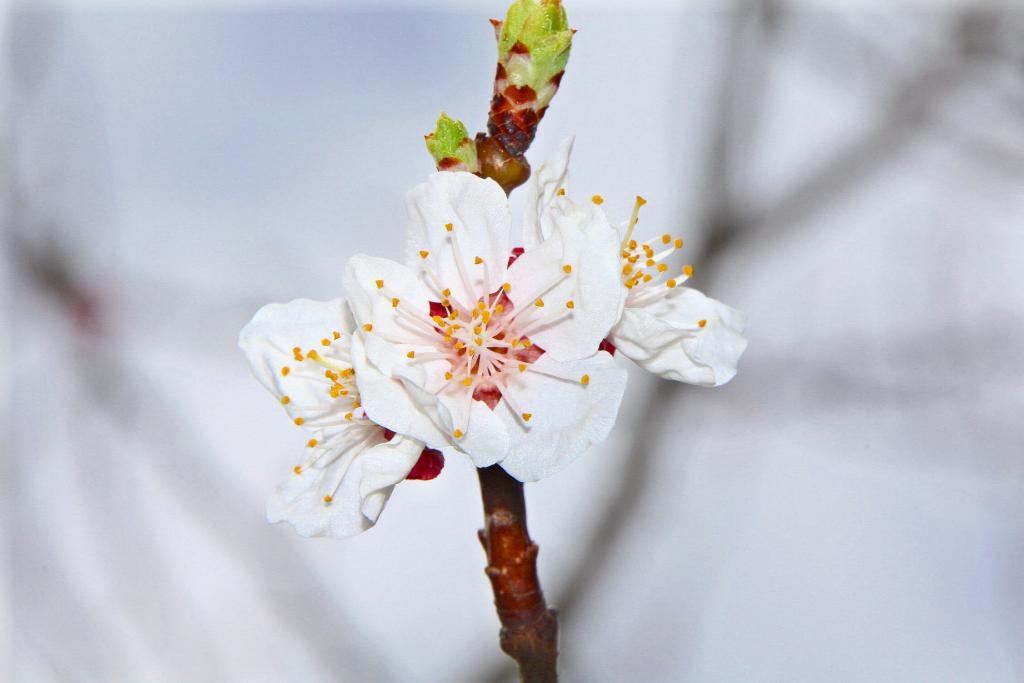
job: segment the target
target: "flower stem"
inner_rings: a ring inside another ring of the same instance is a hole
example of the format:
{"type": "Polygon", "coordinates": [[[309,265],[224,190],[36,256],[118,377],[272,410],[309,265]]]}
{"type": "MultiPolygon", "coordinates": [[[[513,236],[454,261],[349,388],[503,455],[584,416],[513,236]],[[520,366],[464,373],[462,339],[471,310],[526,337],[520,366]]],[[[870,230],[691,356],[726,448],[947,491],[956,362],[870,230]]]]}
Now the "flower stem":
{"type": "Polygon", "coordinates": [[[486,525],[479,532],[479,538],[487,555],[488,565],[485,571],[491,582],[498,616],[501,622],[500,643],[502,649],[518,663],[522,683],[553,683],[557,681],[557,647],[558,625],[556,612],[547,607],[540,584],[536,566],[538,548],[528,535],[523,484],[508,474],[498,465],[478,469],[486,525]]]}

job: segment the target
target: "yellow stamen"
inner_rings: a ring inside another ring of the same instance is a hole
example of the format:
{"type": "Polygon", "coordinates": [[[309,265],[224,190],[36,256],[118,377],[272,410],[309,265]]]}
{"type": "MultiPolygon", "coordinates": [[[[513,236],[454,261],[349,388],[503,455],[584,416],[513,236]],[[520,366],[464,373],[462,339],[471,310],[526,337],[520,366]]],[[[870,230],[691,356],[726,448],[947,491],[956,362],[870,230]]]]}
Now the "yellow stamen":
{"type": "Polygon", "coordinates": [[[381,279],[379,279],[375,281],[376,286],[378,289],[382,289],[384,285],[384,281],[381,279]]]}
{"type": "Polygon", "coordinates": [[[323,499],[324,503],[329,504],[333,501],[333,497],[329,495],[325,495],[323,499]]]}
{"type": "Polygon", "coordinates": [[[308,351],[306,355],[308,359],[312,360],[316,360],[320,359],[318,354],[315,350],[312,349],[308,351]]]}
{"type": "Polygon", "coordinates": [[[400,302],[399,298],[395,297],[391,298],[392,307],[397,308],[400,302]]]}
{"type": "Polygon", "coordinates": [[[372,332],[373,328],[373,327],[372,323],[367,323],[363,325],[363,329],[367,332],[372,332]]]}
{"type": "Polygon", "coordinates": [[[566,194],[566,190],[565,188],[561,188],[556,192],[557,196],[565,196],[566,194]]]}
{"type": "Polygon", "coordinates": [[[458,429],[454,429],[453,434],[454,438],[458,439],[462,438],[463,434],[463,432],[458,429]]]}
{"type": "Polygon", "coordinates": [[[298,466],[293,467],[293,471],[296,475],[300,475],[302,472],[302,467],[297,465],[298,466]]]}
{"type": "Polygon", "coordinates": [[[538,298],[535,302],[535,306],[539,308],[544,306],[544,303],[542,299],[538,298]]]}
{"type": "Polygon", "coordinates": [[[300,426],[305,422],[304,418],[300,417],[296,417],[293,421],[295,425],[300,426]]]}
{"type": "Polygon", "coordinates": [[[322,346],[326,346],[325,347],[330,345],[330,340],[329,340],[326,338],[325,338],[321,340],[321,342],[322,346]]]}
{"type": "Polygon", "coordinates": [[[628,243],[630,250],[636,249],[636,241],[631,239],[633,232],[638,221],[640,208],[647,203],[646,200],[637,195],[632,214],[628,226],[627,231],[620,248],[624,248],[628,243]]]}
{"type": "Polygon", "coordinates": [[[698,321],[698,325],[700,328],[704,328],[707,323],[707,319],[703,319],[698,321]]]}
{"type": "Polygon", "coordinates": [[[693,276],[694,272],[693,266],[688,264],[683,266],[682,271],[685,276],[689,278],[693,276]]]}
{"type": "Polygon", "coordinates": [[[462,382],[464,386],[468,387],[472,385],[472,381],[471,377],[466,377],[462,382]]]}
{"type": "Polygon", "coordinates": [[[412,359],[415,358],[415,351],[410,351],[406,354],[408,356],[406,357],[412,359]]]}
{"type": "Polygon", "coordinates": [[[344,414],[344,419],[349,421],[353,419],[353,414],[352,412],[348,412],[344,414]]]}
{"type": "Polygon", "coordinates": [[[675,279],[668,279],[665,284],[669,288],[675,288],[677,284],[675,279]]]}
{"type": "Polygon", "coordinates": [[[525,413],[525,412],[521,414],[524,421],[528,423],[532,416],[532,414],[530,413],[525,413]]]}
{"type": "Polygon", "coordinates": [[[526,368],[526,364],[524,363],[520,363],[519,362],[518,367],[519,372],[525,372],[526,368]]]}
{"type": "Polygon", "coordinates": [[[599,205],[603,204],[604,200],[602,196],[600,195],[594,194],[591,199],[592,201],[595,205],[599,205]]]}
{"type": "Polygon", "coordinates": [[[588,374],[584,374],[581,378],[580,381],[582,385],[586,386],[589,384],[590,378],[588,374]]]}
{"type": "Polygon", "coordinates": [[[477,256],[474,259],[474,264],[479,265],[483,263],[483,259],[481,257],[477,256]]]}
{"type": "Polygon", "coordinates": [[[451,232],[453,231],[453,224],[451,223],[446,223],[444,227],[445,227],[446,231],[450,233],[451,232]]]}
{"type": "Polygon", "coordinates": [[[420,257],[425,260],[429,255],[429,251],[424,250],[420,250],[419,253],[420,257]]]}
{"type": "Polygon", "coordinates": [[[453,377],[452,373],[450,371],[446,371],[445,374],[445,379],[447,380],[451,380],[453,377]]]}
{"type": "Polygon", "coordinates": [[[669,244],[671,240],[671,236],[667,233],[662,235],[661,240],[663,244],[669,244]]]}
{"type": "Polygon", "coordinates": [[[289,404],[290,402],[290,397],[286,395],[285,395],[281,397],[280,402],[285,405],[289,404]]]}
{"type": "Polygon", "coordinates": [[[573,309],[574,307],[574,301],[570,300],[565,304],[568,309],[573,309]]]}
{"type": "Polygon", "coordinates": [[[316,446],[318,442],[316,439],[310,439],[307,443],[307,447],[312,448],[316,446]]]}
{"type": "Polygon", "coordinates": [[[677,250],[678,249],[682,248],[683,244],[683,240],[680,238],[676,238],[674,241],[674,246],[677,250]]]}
{"type": "Polygon", "coordinates": [[[287,376],[290,372],[290,368],[286,366],[285,366],[281,368],[281,372],[282,376],[287,376]]]}
{"type": "Polygon", "coordinates": [[[505,293],[506,293],[510,292],[511,288],[511,284],[506,282],[507,283],[503,283],[502,288],[505,293]]]}
{"type": "Polygon", "coordinates": [[[567,264],[563,266],[563,271],[567,274],[571,273],[572,271],[572,265],[568,264],[567,264]]]}

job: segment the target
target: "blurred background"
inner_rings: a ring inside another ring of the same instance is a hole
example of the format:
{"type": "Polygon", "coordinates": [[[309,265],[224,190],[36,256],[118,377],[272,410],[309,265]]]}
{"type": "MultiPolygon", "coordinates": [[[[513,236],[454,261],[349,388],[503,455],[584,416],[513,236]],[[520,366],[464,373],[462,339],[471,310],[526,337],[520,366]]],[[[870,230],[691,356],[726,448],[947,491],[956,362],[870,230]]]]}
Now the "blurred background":
{"type": "MultiPolygon", "coordinates": [[[[637,193],[648,197],[644,225],[685,235],[698,289],[748,312],[750,345],[734,382],[716,390],[683,387],[634,372],[614,437],[558,475],[526,489],[547,597],[561,612],[565,681],[1021,681],[1024,671],[1024,5],[979,3],[633,2],[566,0],[571,22],[579,31],[566,77],[529,157],[537,164],[565,135],[577,134],[572,186],[579,197],[601,192],[611,217],[625,219],[637,193]]],[[[19,681],[512,681],[515,672],[497,646],[498,624],[475,533],[482,517],[475,475],[469,464],[450,460],[438,480],[401,484],[376,529],[350,541],[308,540],[264,521],[264,501],[303,447],[273,399],[253,380],[235,342],[239,330],[265,302],[340,296],[341,265],[359,250],[397,258],[402,238],[404,193],[433,169],[421,141],[441,109],[482,129],[496,60],[489,17],[502,15],[505,0],[410,2],[31,2],[0,5],[0,369],[4,591],[0,592],[0,679],[19,681]]]]}

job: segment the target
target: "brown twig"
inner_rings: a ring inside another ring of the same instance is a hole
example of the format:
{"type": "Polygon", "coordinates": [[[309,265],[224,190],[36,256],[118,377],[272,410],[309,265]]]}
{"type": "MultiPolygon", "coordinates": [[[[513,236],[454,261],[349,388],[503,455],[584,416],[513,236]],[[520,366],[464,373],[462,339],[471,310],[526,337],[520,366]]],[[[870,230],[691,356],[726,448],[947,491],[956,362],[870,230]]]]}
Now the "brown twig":
{"type": "Polygon", "coordinates": [[[545,683],[557,681],[557,644],[558,626],[556,612],[547,607],[535,565],[539,547],[530,539],[527,527],[523,484],[509,475],[498,464],[478,470],[485,516],[485,527],[479,531],[479,538],[488,558],[486,573],[491,582],[498,616],[501,622],[500,643],[502,650],[518,662],[521,679],[525,683],[545,683]]]}

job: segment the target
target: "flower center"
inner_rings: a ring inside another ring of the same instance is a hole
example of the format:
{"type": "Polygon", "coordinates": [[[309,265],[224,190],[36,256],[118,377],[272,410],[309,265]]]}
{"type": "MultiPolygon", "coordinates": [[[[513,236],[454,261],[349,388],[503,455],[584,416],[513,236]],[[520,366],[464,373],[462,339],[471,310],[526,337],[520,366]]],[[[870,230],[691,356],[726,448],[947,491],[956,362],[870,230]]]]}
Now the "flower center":
{"type": "MultiPolygon", "coordinates": [[[[493,409],[501,398],[511,375],[524,373],[532,363],[545,352],[529,339],[529,330],[535,329],[538,316],[527,309],[516,309],[509,297],[510,286],[506,283],[484,300],[480,300],[470,311],[457,306],[446,296],[443,302],[431,302],[431,315],[438,344],[450,367],[445,374],[446,380],[475,388],[471,397],[486,403],[493,409]]],[[[543,308],[543,301],[537,298],[533,308],[543,308]]]]}
{"type": "MultiPolygon", "coordinates": [[[[425,249],[418,253],[423,262],[418,275],[422,283],[437,298],[430,302],[426,320],[423,312],[407,305],[380,279],[376,280],[377,291],[389,300],[398,322],[410,332],[406,355],[413,363],[445,360],[447,364],[442,385],[433,391],[462,394],[467,402],[481,401],[493,410],[504,400],[525,427],[534,415],[518,402],[515,395],[532,372],[553,376],[560,380],[587,384],[589,377],[577,378],[563,377],[550,370],[538,370],[532,366],[545,352],[531,340],[530,335],[573,314],[575,303],[571,298],[562,305],[547,307],[544,298],[574,271],[571,264],[560,265],[541,281],[530,283],[532,291],[512,293],[511,283],[495,284],[522,253],[522,249],[514,249],[506,264],[490,264],[477,255],[470,262],[463,255],[454,223],[446,223],[443,228],[453,256],[458,280],[468,301],[457,299],[431,266],[433,256],[425,249]]],[[[454,427],[452,435],[460,440],[469,430],[468,422],[454,427]]],[[[372,324],[365,324],[364,331],[373,332],[372,324]]]]}

